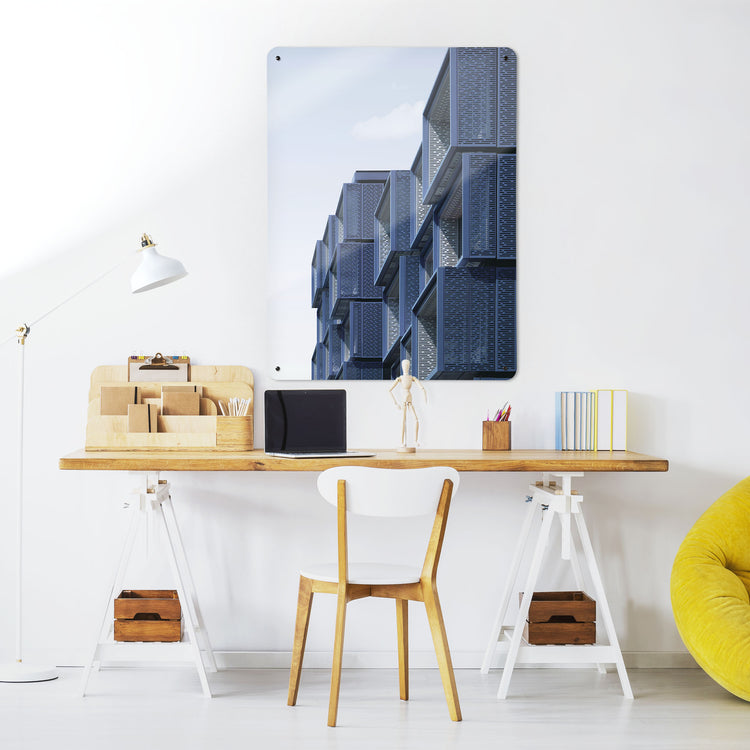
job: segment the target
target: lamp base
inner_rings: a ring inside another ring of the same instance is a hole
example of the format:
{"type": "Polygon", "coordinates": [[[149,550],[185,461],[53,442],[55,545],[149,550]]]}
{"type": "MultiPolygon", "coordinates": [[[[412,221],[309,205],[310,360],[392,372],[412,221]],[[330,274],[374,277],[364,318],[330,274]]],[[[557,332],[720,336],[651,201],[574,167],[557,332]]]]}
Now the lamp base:
{"type": "Polygon", "coordinates": [[[37,682],[53,680],[58,678],[58,672],[55,668],[45,667],[37,665],[29,665],[22,662],[10,662],[12,663],[0,664],[0,682],[18,683],[27,682],[37,682]]]}

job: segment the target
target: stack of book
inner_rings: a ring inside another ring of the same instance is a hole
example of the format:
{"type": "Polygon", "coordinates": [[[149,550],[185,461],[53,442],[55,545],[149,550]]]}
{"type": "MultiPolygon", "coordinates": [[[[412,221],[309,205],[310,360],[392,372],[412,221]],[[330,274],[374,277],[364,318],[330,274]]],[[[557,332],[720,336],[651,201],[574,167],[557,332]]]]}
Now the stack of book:
{"type": "Polygon", "coordinates": [[[556,393],[556,450],[627,450],[627,391],[622,389],[600,389],[593,391],[569,391],[556,393]]]}

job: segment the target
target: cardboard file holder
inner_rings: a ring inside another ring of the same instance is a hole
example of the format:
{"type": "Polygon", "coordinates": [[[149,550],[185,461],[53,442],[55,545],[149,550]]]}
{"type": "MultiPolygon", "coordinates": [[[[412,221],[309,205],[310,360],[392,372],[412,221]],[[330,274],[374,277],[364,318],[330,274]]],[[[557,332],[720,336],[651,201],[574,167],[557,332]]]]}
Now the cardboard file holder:
{"type": "Polygon", "coordinates": [[[156,405],[151,403],[145,404],[128,404],[128,433],[150,433],[157,432],[157,423],[158,409],[156,405]]]}
{"type": "Polygon", "coordinates": [[[166,416],[182,415],[183,416],[198,416],[201,412],[201,397],[199,393],[195,391],[166,391],[162,390],[162,414],[166,416]]]}
{"type": "Polygon", "coordinates": [[[130,385],[102,385],[100,393],[101,399],[101,415],[127,415],[129,404],[140,404],[140,394],[138,386],[130,385]]]}

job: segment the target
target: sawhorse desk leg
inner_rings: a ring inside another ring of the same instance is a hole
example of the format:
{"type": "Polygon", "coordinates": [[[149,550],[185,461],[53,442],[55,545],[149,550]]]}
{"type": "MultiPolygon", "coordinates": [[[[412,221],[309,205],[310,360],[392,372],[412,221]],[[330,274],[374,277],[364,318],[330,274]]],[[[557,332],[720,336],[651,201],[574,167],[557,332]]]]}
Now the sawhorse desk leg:
{"type": "Polygon", "coordinates": [[[144,488],[137,493],[137,500],[130,503],[131,519],[129,527],[106,603],[97,641],[83,676],[82,695],[86,695],[86,690],[92,669],[98,669],[102,661],[108,658],[116,660],[151,659],[161,661],[179,659],[181,653],[185,660],[193,661],[197,670],[203,693],[207,697],[212,697],[207,679],[204,657],[209,671],[217,672],[216,663],[200,610],[190,568],[182,541],[167,481],[159,479],[158,474],[150,475],[146,474],[144,488]],[[138,534],[153,518],[164,531],[168,544],[168,558],[175,580],[188,642],[177,643],[116,643],[112,641],[114,624],[113,609],[114,599],[122,589],[124,580],[138,534]]]}
{"type": "Polygon", "coordinates": [[[514,667],[518,663],[596,663],[601,673],[606,671],[604,664],[612,663],[616,665],[624,696],[629,699],[633,696],[603,585],[582,511],[583,496],[572,491],[572,478],[584,476],[577,473],[556,473],[552,475],[560,478],[562,487],[549,480],[549,475],[545,473],[543,482],[530,486],[529,505],[507,578],[505,587],[481,668],[483,674],[488,674],[499,640],[508,648],[497,698],[506,699],[514,667]],[[572,519],[574,519],[584,557],[595,593],[598,608],[608,640],[608,645],[533,646],[521,643],[525,623],[549,541],[553,519],[557,516],[561,523],[561,558],[571,563],[577,587],[583,589],[583,577],[572,536],[572,519]],[[510,627],[503,625],[517,584],[521,564],[530,539],[533,521],[541,512],[542,518],[529,569],[522,588],[523,594],[514,625],[510,627]]]}

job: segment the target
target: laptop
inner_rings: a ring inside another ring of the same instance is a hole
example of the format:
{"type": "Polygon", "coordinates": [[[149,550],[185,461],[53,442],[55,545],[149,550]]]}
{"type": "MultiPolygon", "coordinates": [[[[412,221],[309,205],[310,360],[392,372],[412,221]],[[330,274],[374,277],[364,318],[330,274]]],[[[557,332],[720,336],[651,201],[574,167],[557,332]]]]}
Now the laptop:
{"type": "Polygon", "coordinates": [[[346,391],[342,389],[332,390],[265,390],[265,451],[266,455],[290,458],[328,458],[373,456],[373,452],[347,451],[346,406],[346,391]]]}

